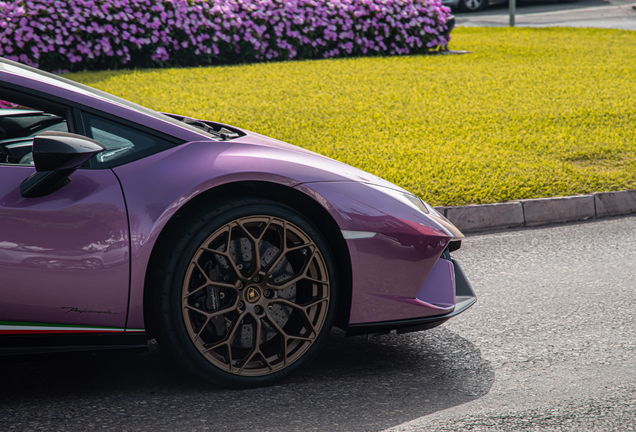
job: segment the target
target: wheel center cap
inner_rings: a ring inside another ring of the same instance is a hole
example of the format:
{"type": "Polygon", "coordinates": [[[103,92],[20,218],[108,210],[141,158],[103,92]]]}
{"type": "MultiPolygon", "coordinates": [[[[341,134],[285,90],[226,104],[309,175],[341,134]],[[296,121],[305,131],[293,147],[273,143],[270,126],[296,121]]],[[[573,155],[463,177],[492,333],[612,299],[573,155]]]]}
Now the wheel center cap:
{"type": "Polygon", "coordinates": [[[252,286],[247,289],[246,296],[246,300],[250,303],[254,303],[258,301],[261,297],[261,293],[259,289],[259,288],[252,286]]]}

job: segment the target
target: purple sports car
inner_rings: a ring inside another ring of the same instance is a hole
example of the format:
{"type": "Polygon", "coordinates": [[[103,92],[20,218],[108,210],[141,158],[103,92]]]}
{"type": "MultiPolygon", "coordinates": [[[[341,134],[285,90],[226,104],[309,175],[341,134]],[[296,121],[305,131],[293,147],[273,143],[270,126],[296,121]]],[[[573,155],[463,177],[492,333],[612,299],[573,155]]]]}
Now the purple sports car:
{"type": "Polygon", "coordinates": [[[403,189],[370,174],[312,152],[229,125],[156,112],[83,85],[0,58],[0,192],[0,355],[144,347],[153,337],[180,366],[205,379],[229,387],[249,387],[269,384],[284,378],[310,360],[324,344],[334,324],[351,335],[432,329],[471,306],[477,299],[459,264],[449,254],[460,247],[463,235],[431,206],[403,189]]]}

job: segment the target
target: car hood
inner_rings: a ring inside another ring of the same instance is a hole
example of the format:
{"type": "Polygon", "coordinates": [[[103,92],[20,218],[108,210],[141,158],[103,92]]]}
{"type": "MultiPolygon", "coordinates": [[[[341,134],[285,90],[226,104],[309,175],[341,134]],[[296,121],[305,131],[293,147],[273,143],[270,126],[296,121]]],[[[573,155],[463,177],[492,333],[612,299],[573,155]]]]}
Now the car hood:
{"type": "Polygon", "coordinates": [[[311,170],[320,170],[322,173],[320,181],[351,181],[368,183],[409,193],[406,190],[394,184],[379,177],[362,170],[309,150],[272,138],[253,132],[231,126],[233,129],[237,129],[246,135],[233,139],[231,143],[242,144],[283,151],[273,153],[279,155],[283,158],[306,166],[311,170]]]}

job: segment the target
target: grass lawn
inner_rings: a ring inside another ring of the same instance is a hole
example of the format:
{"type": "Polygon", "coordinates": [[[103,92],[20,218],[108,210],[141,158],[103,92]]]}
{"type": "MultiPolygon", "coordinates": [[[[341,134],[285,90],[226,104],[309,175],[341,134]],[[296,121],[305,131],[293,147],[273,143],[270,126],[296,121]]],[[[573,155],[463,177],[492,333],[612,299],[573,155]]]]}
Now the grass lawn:
{"type": "Polygon", "coordinates": [[[636,32],[594,29],[456,28],[450,48],[474,51],[468,55],[393,57],[258,64],[240,66],[184,69],[121,71],[69,74],[70,78],[158,110],[229,123],[316,151],[383,177],[415,193],[434,205],[456,205],[629,189],[636,189],[636,32]]]}

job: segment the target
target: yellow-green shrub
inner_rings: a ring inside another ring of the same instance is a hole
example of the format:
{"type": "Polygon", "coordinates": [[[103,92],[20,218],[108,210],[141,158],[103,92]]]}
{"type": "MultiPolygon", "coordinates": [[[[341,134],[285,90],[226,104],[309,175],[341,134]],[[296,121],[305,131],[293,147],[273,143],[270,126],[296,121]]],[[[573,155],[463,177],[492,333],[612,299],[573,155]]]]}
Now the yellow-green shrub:
{"type": "Polygon", "coordinates": [[[229,123],[299,145],[377,174],[410,190],[435,205],[456,205],[636,188],[636,32],[593,29],[456,28],[451,48],[472,50],[468,55],[392,57],[272,63],[224,67],[87,73],[73,74],[69,77],[158,110],[229,123]]]}

